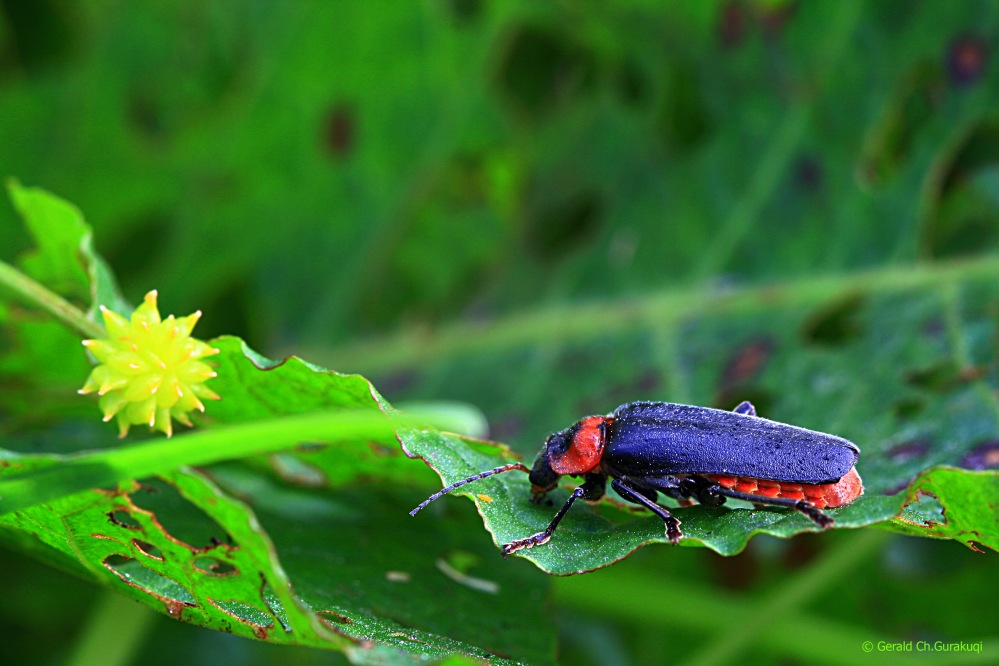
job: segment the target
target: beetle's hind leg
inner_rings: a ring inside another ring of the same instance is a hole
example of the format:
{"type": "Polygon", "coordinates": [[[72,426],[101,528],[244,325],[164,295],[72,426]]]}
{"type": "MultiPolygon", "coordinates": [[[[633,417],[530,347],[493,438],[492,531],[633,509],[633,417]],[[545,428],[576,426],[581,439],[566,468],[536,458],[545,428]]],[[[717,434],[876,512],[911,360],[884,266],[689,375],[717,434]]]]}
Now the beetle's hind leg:
{"type": "Polygon", "coordinates": [[[827,528],[833,524],[833,519],[826,515],[822,511],[805,500],[797,500],[788,498],[770,497],[745,493],[724,487],[718,484],[713,483],[700,488],[697,494],[698,501],[708,506],[717,506],[723,502],[725,497],[747,501],[760,505],[780,506],[793,509],[805,515],[820,527],[827,528]],[[722,502],[716,500],[721,498],[722,502]]]}
{"type": "Polygon", "coordinates": [[[716,507],[724,504],[726,498],[710,491],[716,483],[696,475],[683,476],[679,475],[667,475],[660,477],[648,477],[643,479],[649,486],[671,498],[675,499],[683,506],[689,506],[696,503],[709,507],[716,507]]]}
{"type": "Polygon", "coordinates": [[[654,500],[656,494],[655,490],[632,486],[622,479],[612,479],[611,484],[612,488],[626,500],[646,507],[660,517],[665,523],[667,538],[673,543],[677,543],[682,536],[679,526],[681,522],[670,514],[668,510],[657,504],[654,500]],[[652,494],[652,499],[647,495],[652,494]]]}

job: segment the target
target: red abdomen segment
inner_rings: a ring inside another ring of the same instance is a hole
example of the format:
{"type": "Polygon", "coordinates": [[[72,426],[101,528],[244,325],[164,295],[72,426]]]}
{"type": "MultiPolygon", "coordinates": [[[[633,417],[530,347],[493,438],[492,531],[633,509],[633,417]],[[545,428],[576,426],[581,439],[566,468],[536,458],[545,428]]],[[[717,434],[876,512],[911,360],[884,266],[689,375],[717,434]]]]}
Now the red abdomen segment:
{"type": "Polygon", "coordinates": [[[805,500],[819,509],[840,507],[850,503],[863,493],[863,485],[858,473],[854,467],[837,482],[832,484],[803,484],[733,476],[707,474],[701,475],[714,481],[723,487],[740,492],[763,497],[805,500]]]}

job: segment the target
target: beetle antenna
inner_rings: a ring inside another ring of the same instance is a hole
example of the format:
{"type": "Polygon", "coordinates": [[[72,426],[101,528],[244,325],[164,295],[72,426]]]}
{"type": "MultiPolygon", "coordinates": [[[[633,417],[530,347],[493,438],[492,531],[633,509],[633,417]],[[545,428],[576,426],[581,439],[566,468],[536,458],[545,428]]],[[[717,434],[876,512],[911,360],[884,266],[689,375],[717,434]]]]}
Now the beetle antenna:
{"type": "Polygon", "coordinates": [[[479,473],[446,487],[438,492],[432,495],[409,513],[413,516],[432,502],[453,490],[464,485],[483,478],[497,474],[515,470],[519,470],[530,473],[530,468],[521,463],[512,463],[479,473]]]}

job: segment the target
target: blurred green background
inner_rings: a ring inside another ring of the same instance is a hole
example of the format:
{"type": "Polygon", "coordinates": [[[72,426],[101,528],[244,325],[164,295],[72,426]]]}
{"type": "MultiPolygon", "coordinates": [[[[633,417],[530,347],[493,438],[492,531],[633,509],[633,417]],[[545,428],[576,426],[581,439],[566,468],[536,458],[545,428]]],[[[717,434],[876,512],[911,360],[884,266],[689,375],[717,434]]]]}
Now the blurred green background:
{"type": "MultiPolygon", "coordinates": [[[[656,296],[796,284],[822,277],[873,275],[946,261],[989,261],[999,247],[999,75],[994,60],[999,11],[997,3],[725,1],[721,2],[444,0],[292,2],[3,0],[0,4],[0,174],[48,189],[80,207],[132,302],[156,287],[163,312],[204,311],[200,336],[234,333],[271,358],[293,353],[340,371],[363,373],[392,401],[420,398],[472,401],[489,417],[493,437],[530,456],[548,432],[631,399],[661,399],[729,407],[748,396],[766,416],[781,409],[782,394],[810,390],[780,377],[741,385],[701,377],[696,366],[664,374],[679,338],[644,334],[603,337],[615,324],[576,304],[610,303],[607,316],[626,319],[656,296]]],[[[762,599],[769,585],[849,533],[780,541],[757,538],[741,556],[725,559],[703,550],[645,549],[621,565],[636,584],[598,574],[553,583],[562,659],[568,663],[663,663],[672,653],[695,654],[700,632],[659,618],[697,604],[697,598],[642,598],[641,572],[672,567],[727,598],[762,599]],[[633,594],[602,613],[599,597],[633,594]],[[567,590],[592,585],[593,605],[567,590]]],[[[819,609],[842,601],[847,610],[830,620],[871,630],[859,638],[930,636],[980,640],[994,634],[999,616],[980,581],[996,579],[995,555],[977,555],[953,543],[887,536],[872,550],[869,577],[818,596],[819,609]]],[[[98,591],[4,550],[3,644],[33,663],[59,663],[95,605],[98,591]]],[[[159,618],[137,653],[142,662],[329,663],[343,657],[252,643],[159,618]]],[[[812,340],[850,338],[858,305],[848,300],[816,316],[812,340]]],[[[3,258],[8,260],[29,244],[7,201],[0,205],[3,258]]],[[[732,350],[699,349],[689,360],[752,377],[756,367],[726,366],[732,350]]],[[[758,338],[744,363],[771,356],[773,343],[758,338]]]]}

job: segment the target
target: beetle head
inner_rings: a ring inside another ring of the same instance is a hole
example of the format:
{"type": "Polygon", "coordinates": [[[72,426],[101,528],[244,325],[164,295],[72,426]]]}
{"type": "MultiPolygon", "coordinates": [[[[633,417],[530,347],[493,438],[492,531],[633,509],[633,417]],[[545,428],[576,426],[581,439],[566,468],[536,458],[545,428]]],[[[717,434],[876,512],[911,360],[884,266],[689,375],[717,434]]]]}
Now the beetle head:
{"type": "Polygon", "coordinates": [[[555,487],[561,475],[552,468],[551,461],[553,455],[558,458],[566,453],[572,442],[571,428],[550,435],[536,458],[529,476],[532,487],[532,492],[537,495],[547,492],[555,487]]]}

